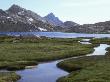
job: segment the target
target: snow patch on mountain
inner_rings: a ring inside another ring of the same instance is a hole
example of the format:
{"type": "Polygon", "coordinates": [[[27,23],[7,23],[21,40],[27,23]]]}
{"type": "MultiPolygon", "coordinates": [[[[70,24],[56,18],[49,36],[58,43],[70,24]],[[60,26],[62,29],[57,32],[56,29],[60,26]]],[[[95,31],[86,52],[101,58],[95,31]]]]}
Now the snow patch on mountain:
{"type": "Polygon", "coordinates": [[[37,28],[41,31],[46,31],[48,30],[40,27],[37,28]]]}
{"type": "Polygon", "coordinates": [[[31,21],[35,20],[33,18],[29,18],[29,21],[33,22],[31,21]]]}

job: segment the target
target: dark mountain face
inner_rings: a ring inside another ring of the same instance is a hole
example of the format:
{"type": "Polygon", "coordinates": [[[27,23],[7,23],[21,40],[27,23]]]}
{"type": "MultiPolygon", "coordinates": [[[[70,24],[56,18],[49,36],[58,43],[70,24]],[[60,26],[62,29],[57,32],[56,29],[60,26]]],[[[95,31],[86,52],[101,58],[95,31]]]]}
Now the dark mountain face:
{"type": "Polygon", "coordinates": [[[56,16],[52,13],[48,14],[48,15],[44,17],[48,22],[55,26],[63,26],[63,22],[57,17],[54,17],[56,16]]]}
{"type": "Polygon", "coordinates": [[[22,32],[26,31],[30,32],[28,31],[53,31],[53,26],[46,21],[45,19],[33,12],[29,10],[27,10],[23,8],[20,8],[22,7],[16,5],[12,5],[9,9],[5,11],[1,10],[0,11],[0,30],[1,32],[10,31],[21,31],[19,32],[23,31],[22,32]]]}
{"type": "Polygon", "coordinates": [[[54,30],[57,31],[63,31],[64,32],[70,29],[71,28],[73,28],[78,25],[77,23],[70,21],[63,22],[57,17],[52,13],[48,14],[48,15],[44,17],[50,24],[54,25],[54,30]]]}
{"type": "Polygon", "coordinates": [[[8,16],[8,14],[4,11],[1,9],[0,10],[0,16],[8,16]]]}
{"type": "Polygon", "coordinates": [[[14,4],[14,5],[11,6],[8,10],[8,12],[16,14],[19,12],[26,10],[25,9],[20,7],[20,6],[14,4]]]}
{"type": "Polygon", "coordinates": [[[30,17],[34,19],[35,20],[41,21],[44,22],[48,22],[46,20],[39,15],[29,10],[27,10],[23,8],[19,7],[21,6],[16,5],[12,5],[7,11],[9,14],[14,15],[22,16],[23,18],[23,16],[26,17],[30,17]]]}

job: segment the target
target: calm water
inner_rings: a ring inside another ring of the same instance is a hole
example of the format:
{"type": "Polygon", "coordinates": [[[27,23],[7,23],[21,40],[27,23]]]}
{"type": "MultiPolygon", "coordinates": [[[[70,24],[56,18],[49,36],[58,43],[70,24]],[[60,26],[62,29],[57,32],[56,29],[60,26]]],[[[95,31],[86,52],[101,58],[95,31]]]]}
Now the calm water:
{"type": "Polygon", "coordinates": [[[82,44],[92,44],[88,41],[90,41],[90,39],[81,39],[83,40],[77,42],[80,42],[82,44]]]}
{"type": "Polygon", "coordinates": [[[105,55],[106,51],[107,53],[106,48],[109,47],[110,47],[110,45],[104,44],[99,44],[101,45],[97,48],[98,47],[93,48],[96,50],[91,54],[86,55],[88,56],[99,55],[105,55]]]}
{"type": "Polygon", "coordinates": [[[18,36],[19,35],[24,35],[31,34],[41,36],[51,37],[62,38],[70,38],[83,37],[92,37],[101,38],[106,37],[110,38],[110,34],[91,34],[77,33],[70,33],[56,32],[0,32],[0,34],[14,35],[18,36]]]}
{"type": "Polygon", "coordinates": [[[40,64],[34,68],[32,69],[26,69],[22,71],[17,71],[17,75],[18,73],[22,78],[17,82],[56,82],[56,81],[58,78],[69,74],[69,73],[58,68],[57,69],[56,63],[57,65],[58,61],[53,61],[55,62],[52,62],[40,64]]]}
{"type": "MultiPolygon", "coordinates": [[[[52,62],[44,63],[40,64],[34,68],[30,69],[26,69],[21,71],[17,71],[17,75],[18,73],[22,78],[17,82],[56,82],[56,80],[60,77],[68,75],[69,73],[58,68],[57,68],[56,64],[60,61],[56,61],[52,62]]],[[[99,55],[105,55],[106,51],[105,49],[110,46],[106,44],[100,44],[100,46],[93,48],[96,50],[91,54],[90,54],[86,56],[99,55]]],[[[61,61],[63,61],[62,59],[61,61]]]]}

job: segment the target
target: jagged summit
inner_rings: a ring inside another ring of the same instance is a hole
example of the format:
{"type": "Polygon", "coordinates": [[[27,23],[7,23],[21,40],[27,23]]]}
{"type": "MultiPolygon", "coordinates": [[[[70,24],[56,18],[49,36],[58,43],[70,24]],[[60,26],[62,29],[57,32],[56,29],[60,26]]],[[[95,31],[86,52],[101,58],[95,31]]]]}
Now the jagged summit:
{"type": "Polygon", "coordinates": [[[53,25],[58,26],[62,26],[63,24],[63,22],[57,17],[52,13],[48,14],[47,16],[43,17],[53,25]]]}
{"type": "MultiPolygon", "coordinates": [[[[30,10],[28,10],[17,5],[14,4],[6,11],[10,14],[14,16],[12,17],[21,16],[26,17],[24,18],[26,19],[28,18],[33,19],[39,21],[45,22],[46,24],[46,20],[42,17],[36,13],[30,10]]],[[[22,18],[23,17],[21,17],[21,18],[22,18]]]]}
{"type": "Polygon", "coordinates": [[[21,8],[21,7],[15,4],[14,4],[9,8],[21,8]]]}
{"type": "Polygon", "coordinates": [[[64,21],[62,21],[52,13],[51,13],[46,16],[44,18],[51,23],[51,24],[64,29],[65,27],[65,29],[68,28],[75,28],[73,27],[78,25],[78,24],[74,22],[70,21],[62,22],[64,21]]]}
{"type": "Polygon", "coordinates": [[[22,11],[26,10],[25,9],[17,5],[14,4],[6,11],[16,13],[22,11]]]}
{"type": "Polygon", "coordinates": [[[49,17],[55,17],[55,16],[52,12],[47,15],[49,17]]]}
{"type": "Polygon", "coordinates": [[[9,9],[5,11],[1,9],[0,12],[0,32],[7,32],[5,31],[10,32],[23,32],[38,31],[53,31],[53,26],[49,23],[42,17],[36,13],[30,10],[28,10],[17,5],[13,4],[9,9]]]}

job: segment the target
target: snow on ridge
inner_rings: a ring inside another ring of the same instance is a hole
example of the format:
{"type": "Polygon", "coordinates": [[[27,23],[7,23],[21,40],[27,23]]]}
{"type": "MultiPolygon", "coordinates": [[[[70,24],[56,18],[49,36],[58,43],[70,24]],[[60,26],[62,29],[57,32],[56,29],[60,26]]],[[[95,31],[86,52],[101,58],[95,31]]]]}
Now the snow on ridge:
{"type": "Polygon", "coordinates": [[[48,30],[40,27],[37,28],[41,31],[46,31],[48,30]]]}
{"type": "Polygon", "coordinates": [[[29,18],[28,20],[32,22],[33,20],[33,18],[29,18]]]}
{"type": "Polygon", "coordinates": [[[7,19],[10,19],[12,17],[7,17],[7,19]]]}
{"type": "Polygon", "coordinates": [[[22,12],[18,12],[18,15],[24,15],[24,11],[20,11],[22,12]]]}

